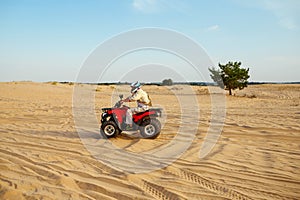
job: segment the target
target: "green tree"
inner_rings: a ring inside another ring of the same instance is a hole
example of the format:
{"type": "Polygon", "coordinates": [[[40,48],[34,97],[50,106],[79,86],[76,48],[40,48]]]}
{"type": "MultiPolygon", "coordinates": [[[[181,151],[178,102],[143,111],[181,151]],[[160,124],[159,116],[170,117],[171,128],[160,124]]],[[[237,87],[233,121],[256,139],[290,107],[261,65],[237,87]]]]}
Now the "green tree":
{"type": "Polygon", "coordinates": [[[172,79],[165,79],[162,81],[162,85],[165,86],[169,86],[173,85],[173,83],[172,79]]]}
{"type": "Polygon", "coordinates": [[[228,62],[227,64],[223,65],[219,63],[219,66],[220,70],[218,70],[214,68],[208,68],[211,73],[211,77],[220,87],[224,89],[229,90],[229,95],[232,95],[232,90],[238,89],[242,89],[248,85],[248,80],[250,76],[248,75],[249,71],[249,68],[245,69],[246,68],[241,68],[241,62],[228,62]]]}

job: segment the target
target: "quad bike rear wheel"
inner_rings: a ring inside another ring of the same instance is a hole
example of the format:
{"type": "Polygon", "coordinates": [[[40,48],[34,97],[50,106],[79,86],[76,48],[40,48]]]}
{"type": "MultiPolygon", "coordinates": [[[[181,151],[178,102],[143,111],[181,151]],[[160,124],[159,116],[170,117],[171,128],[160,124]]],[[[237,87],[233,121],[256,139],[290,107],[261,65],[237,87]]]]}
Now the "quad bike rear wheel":
{"type": "Polygon", "coordinates": [[[157,138],[159,136],[161,129],[161,125],[160,121],[154,118],[150,118],[142,122],[139,129],[140,131],[140,133],[143,138],[152,139],[157,138]]]}
{"type": "Polygon", "coordinates": [[[117,125],[114,121],[106,121],[102,123],[100,130],[100,132],[104,137],[109,138],[117,136],[120,132],[120,130],[117,125]]]}

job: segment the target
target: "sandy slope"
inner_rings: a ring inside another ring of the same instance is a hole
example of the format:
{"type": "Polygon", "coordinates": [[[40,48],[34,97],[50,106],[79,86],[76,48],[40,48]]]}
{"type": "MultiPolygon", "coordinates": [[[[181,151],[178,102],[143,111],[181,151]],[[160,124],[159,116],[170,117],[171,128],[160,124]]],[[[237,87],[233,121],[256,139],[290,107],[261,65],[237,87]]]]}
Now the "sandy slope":
{"type": "MultiPolygon", "coordinates": [[[[96,160],[83,145],[75,129],[72,113],[72,99],[73,85],[44,83],[17,82],[15,83],[0,83],[0,199],[225,199],[300,199],[300,85],[262,85],[250,86],[244,90],[236,92],[236,97],[227,97],[226,119],[221,137],[212,152],[202,160],[198,158],[200,148],[210,122],[210,98],[205,87],[193,87],[197,94],[201,114],[197,134],[191,146],[182,157],[168,167],[145,174],[128,174],[115,170],[96,160]]],[[[144,86],[156,104],[164,107],[167,117],[160,137],[154,140],[146,140],[125,134],[110,140],[114,145],[130,152],[142,152],[157,148],[171,141],[175,136],[179,126],[180,106],[172,91],[162,87],[152,86],[144,86]]],[[[101,107],[107,107],[111,105],[111,94],[115,86],[102,86],[97,88],[96,97],[96,112],[99,116],[101,107]]],[[[86,136],[89,141],[98,142],[98,135],[91,134],[86,136]]],[[[180,86],[174,86],[172,90],[181,90],[180,86]]],[[[81,86],[89,88],[92,86],[81,86]]]]}

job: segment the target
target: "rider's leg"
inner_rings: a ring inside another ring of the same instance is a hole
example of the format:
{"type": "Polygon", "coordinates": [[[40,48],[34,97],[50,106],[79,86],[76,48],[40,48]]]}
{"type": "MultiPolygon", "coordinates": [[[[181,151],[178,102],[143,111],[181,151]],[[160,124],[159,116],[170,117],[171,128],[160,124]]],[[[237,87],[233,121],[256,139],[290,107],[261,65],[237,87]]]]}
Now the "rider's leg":
{"type": "Polygon", "coordinates": [[[127,110],[126,115],[125,123],[129,125],[131,127],[132,127],[132,123],[133,123],[132,117],[133,113],[136,113],[143,112],[149,108],[147,107],[139,107],[135,108],[132,108],[127,110]]]}
{"type": "Polygon", "coordinates": [[[130,125],[131,127],[132,125],[132,110],[130,109],[128,109],[126,113],[126,121],[125,119],[126,124],[130,125]]]}

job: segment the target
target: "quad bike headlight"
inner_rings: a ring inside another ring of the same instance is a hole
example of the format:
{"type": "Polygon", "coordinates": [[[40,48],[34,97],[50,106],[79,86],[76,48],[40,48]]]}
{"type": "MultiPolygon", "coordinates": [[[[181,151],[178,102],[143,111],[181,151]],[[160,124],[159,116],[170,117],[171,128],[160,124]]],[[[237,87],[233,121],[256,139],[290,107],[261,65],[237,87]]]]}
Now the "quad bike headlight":
{"type": "Polygon", "coordinates": [[[106,113],[102,113],[102,117],[101,115],[102,119],[106,116],[104,115],[107,115],[107,113],[106,113]]]}
{"type": "Polygon", "coordinates": [[[161,112],[157,112],[158,117],[162,117],[162,112],[160,111],[161,112]]]}

